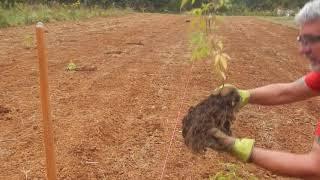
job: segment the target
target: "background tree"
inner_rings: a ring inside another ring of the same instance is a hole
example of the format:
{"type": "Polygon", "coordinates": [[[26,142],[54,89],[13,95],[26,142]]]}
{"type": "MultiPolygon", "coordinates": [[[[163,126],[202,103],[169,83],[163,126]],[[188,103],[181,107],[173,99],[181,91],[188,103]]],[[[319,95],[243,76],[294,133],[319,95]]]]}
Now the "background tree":
{"type": "MultiPolygon", "coordinates": [[[[81,6],[100,6],[106,8],[115,6],[116,7],[130,7],[134,9],[139,9],[142,7],[146,8],[149,11],[162,11],[166,10],[173,11],[179,11],[181,2],[183,0],[80,0],[81,6]]],[[[227,0],[230,4],[229,8],[225,7],[221,7],[220,11],[223,12],[230,10],[239,10],[240,12],[244,9],[251,10],[274,10],[277,8],[292,9],[301,8],[308,0],[227,0]]],[[[71,4],[77,2],[77,0],[0,0],[0,3],[3,8],[10,8],[14,7],[17,3],[36,4],[48,4],[48,5],[56,3],[61,4],[71,4]]],[[[196,0],[193,5],[194,8],[201,7],[202,4],[206,4],[211,2],[211,0],[196,0]]],[[[190,10],[191,4],[184,7],[186,10],[190,10]]]]}

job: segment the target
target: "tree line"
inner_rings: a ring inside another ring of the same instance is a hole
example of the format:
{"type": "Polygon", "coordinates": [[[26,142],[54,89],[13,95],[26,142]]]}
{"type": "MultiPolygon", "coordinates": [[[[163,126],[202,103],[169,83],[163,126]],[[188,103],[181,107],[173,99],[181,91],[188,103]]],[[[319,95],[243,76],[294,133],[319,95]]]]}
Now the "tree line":
{"type": "Polygon", "coordinates": [[[236,6],[242,6],[246,7],[250,9],[255,9],[272,10],[277,8],[292,9],[304,7],[302,6],[310,0],[232,0],[232,2],[231,3],[236,6]]]}
{"type": "MultiPolygon", "coordinates": [[[[70,4],[75,3],[79,1],[81,5],[90,7],[91,6],[99,6],[104,8],[113,7],[129,7],[135,9],[145,9],[149,11],[160,11],[164,10],[171,11],[179,11],[180,9],[181,0],[0,0],[0,3],[3,8],[13,8],[16,4],[21,3],[33,5],[36,4],[44,4],[48,5],[61,4],[70,4]]],[[[293,9],[300,8],[310,0],[218,0],[221,1],[227,1],[228,7],[230,9],[238,9],[259,10],[273,10],[277,8],[289,9],[293,9]]],[[[207,3],[213,0],[197,0],[193,7],[201,6],[202,3],[207,3]]],[[[190,4],[186,9],[190,8],[191,6],[190,4]]],[[[229,9],[225,8],[224,10],[226,11],[229,9]]]]}

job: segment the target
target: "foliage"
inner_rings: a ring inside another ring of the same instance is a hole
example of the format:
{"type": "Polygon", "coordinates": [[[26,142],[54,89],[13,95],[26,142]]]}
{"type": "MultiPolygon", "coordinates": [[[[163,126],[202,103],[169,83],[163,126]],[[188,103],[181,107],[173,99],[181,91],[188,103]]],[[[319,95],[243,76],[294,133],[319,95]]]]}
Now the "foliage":
{"type": "Polygon", "coordinates": [[[18,26],[28,24],[33,24],[39,21],[46,22],[59,21],[72,20],[76,20],[88,18],[96,16],[109,16],[122,15],[130,12],[130,10],[120,10],[115,8],[103,9],[99,7],[86,8],[82,8],[76,3],[72,4],[60,6],[54,6],[40,5],[34,6],[30,5],[18,4],[13,8],[7,9],[0,8],[0,27],[18,26]]]}
{"type": "Polygon", "coordinates": [[[34,46],[34,39],[32,35],[26,35],[23,39],[22,45],[23,43],[24,48],[29,49],[33,48],[34,46]]]}
{"type": "Polygon", "coordinates": [[[66,70],[69,71],[76,71],[77,67],[75,63],[71,62],[67,65],[66,70]]]}
{"type": "Polygon", "coordinates": [[[259,179],[250,173],[244,170],[243,169],[243,168],[238,165],[229,163],[225,163],[227,164],[222,164],[222,165],[224,169],[213,176],[211,176],[210,175],[209,180],[256,180],[259,179]]]}
{"type": "MultiPolygon", "coordinates": [[[[128,7],[137,10],[141,10],[143,9],[151,12],[155,11],[159,12],[168,12],[166,11],[176,12],[180,10],[184,7],[188,10],[192,8],[192,6],[195,8],[200,8],[203,4],[207,4],[213,1],[211,0],[0,0],[0,6],[7,9],[12,8],[16,6],[21,3],[30,5],[41,4],[49,6],[54,6],[57,4],[68,4],[68,5],[77,3],[79,6],[86,7],[93,7],[98,6],[102,8],[108,8],[112,7],[123,8],[128,7]]],[[[291,9],[295,9],[300,8],[310,0],[218,0],[214,3],[218,9],[217,13],[224,13],[229,14],[232,12],[240,13],[243,11],[238,11],[240,8],[241,10],[245,9],[250,12],[253,11],[257,12],[264,11],[272,11],[277,8],[291,9]],[[218,1],[225,5],[221,7],[217,6],[218,1]]]]}
{"type": "Polygon", "coordinates": [[[205,33],[201,32],[194,32],[191,34],[191,38],[190,42],[193,48],[192,58],[190,59],[195,60],[200,60],[204,58],[209,56],[210,54],[210,46],[207,40],[205,33]]]}
{"type": "MultiPolygon", "coordinates": [[[[200,60],[208,58],[212,60],[211,61],[213,72],[216,72],[218,76],[222,78],[223,82],[226,80],[227,62],[230,58],[227,54],[222,51],[224,51],[222,42],[219,38],[214,31],[216,30],[216,24],[217,18],[216,20],[215,14],[219,11],[221,7],[226,7],[229,2],[228,0],[213,0],[206,4],[202,4],[200,8],[196,8],[192,10],[194,17],[191,24],[192,31],[191,36],[192,55],[191,60],[200,60]]],[[[181,5],[181,9],[189,3],[193,4],[198,1],[192,0],[184,0],[181,5]]]]}
{"type": "Polygon", "coordinates": [[[226,11],[226,10],[231,8],[232,6],[232,5],[230,0],[209,0],[205,1],[197,0],[182,0],[182,2],[180,8],[181,9],[189,4],[194,5],[195,8],[200,8],[203,12],[205,14],[209,14],[210,12],[214,12],[215,14],[219,14],[222,12],[226,11]],[[198,3],[201,2],[201,4],[198,3]]]}
{"type": "Polygon", "coordinates": [[[238,7],[245,7],[251,10],[272,10],[276,8],[289,8],[287,9],[301,8],[304,4],[308,2],[310,0],[232,0],[232,4],[238,7]]]}

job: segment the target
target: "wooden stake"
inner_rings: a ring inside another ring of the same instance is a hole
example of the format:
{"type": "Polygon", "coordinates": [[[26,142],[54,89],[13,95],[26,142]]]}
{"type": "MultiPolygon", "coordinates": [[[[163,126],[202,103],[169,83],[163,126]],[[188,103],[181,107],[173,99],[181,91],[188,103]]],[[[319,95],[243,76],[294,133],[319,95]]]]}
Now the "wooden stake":
{"type": "Polygon", "coordinates": [[[55,151],[53,131],[51,117],[50,106],[49,101],[48,72],[48,68],[47,55],[44,34],[44,27],[43,23],[39,22],[36,26],[36,30],[37,44],[39,64],[40,74],[40,91],[41,103],[43,119],[44,137],[44,141],[46,156],[46,160],[47,176],[48,180],[55,180],[57,179],[56,172],[56,166],[55,151]]]}

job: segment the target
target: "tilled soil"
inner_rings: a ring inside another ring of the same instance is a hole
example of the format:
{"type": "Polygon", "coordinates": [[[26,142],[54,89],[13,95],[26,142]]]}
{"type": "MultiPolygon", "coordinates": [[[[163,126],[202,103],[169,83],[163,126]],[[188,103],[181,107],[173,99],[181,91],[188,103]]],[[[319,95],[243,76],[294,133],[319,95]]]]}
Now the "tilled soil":
{"type": "MultiPolygon", "coordinates": [[[[189,25],[187,16],[154,14],[132,14],[120,17],[98,18],[77,22],[60,22],[47,24],[47,36],[49,59],[49,80],[52,117],[54,124],[58,174],[59,179],[204,179],[223,169],[222,163],[233,162],[261,179],[281,178],[250,164],[244,165],[228,155],[209,151],[203,156],[194,155],[185,145],[181,133],[181,119],[191,106],[208,96],[220,84],[212,74],[208,62],[189,63],[190,51],[187,35],[189,25]],[[66,66],[71,61],[82,67],[96,67],[91,71],[66,71],[66,66]]],[[[27,175],[29,179],[45,179],[45,163],[43,143],[39,91],[39,76],[36,49],[27,47],[25,42],[28,36],[34,36],[34,26],[0,29],[0,128],[0,179],[24,179],[27,175]]],[[[298,55],[296,40],[297,30],[259,20],[252,17],[225,17],[218,30],[223,40],[226,51],[232,58],[229,63],[228,82],[242,88],[251,88],[272,83],[293,81],[307,73],[307,61],[298,55]]],[[[232,128],[236,136],[255,138],[258,146],[273,149],[298,153],[307,152],[311,147],[319,107],[318,98],[288,105],[267,107],[248,105],[240,111],[232,128]]]]}

